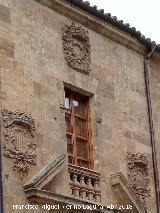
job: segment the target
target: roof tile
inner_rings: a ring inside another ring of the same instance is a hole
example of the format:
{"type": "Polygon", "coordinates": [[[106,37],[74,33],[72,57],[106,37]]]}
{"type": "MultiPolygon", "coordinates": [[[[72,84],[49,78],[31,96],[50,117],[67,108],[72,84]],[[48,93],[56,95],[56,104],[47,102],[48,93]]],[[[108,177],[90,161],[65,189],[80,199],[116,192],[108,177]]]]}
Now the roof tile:
{"type": "MultiPolygon", "coordinates": [[[[111,16],[111,13],[104,13],[104,10],[102,9],[97,9],[97,5],[91,6],[89,1],[77,0],[65,0],[69,2],[70,2],[76,6],[77,6],[83,10],[103,20],[104,20],[109,23],[115,26],[124,31],[125,31],[136,38],[141,42],[147,46],[145,47],[151,48],[156,45],[156,43],[155,41],[151,41],[151,39],[147,38],[143,35],[142,35],[140,31],[136,30],[136,28],[134,27],[130,27],[130,24],[128,23],[124,23],[123,20],[117,20],[117,17],[115,16],[111,16]]],[[[160,53],[160,47],[159,47],[157,49],[160,53]]]]}

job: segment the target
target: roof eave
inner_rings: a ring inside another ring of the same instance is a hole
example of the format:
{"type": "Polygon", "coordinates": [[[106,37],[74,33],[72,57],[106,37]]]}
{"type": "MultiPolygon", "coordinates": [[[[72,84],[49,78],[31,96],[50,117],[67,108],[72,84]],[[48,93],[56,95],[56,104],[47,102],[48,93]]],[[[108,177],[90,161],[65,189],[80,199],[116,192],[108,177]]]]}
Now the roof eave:
{"type": "MultiPolygon", "coordinates": [[[[118,20],[116,16],[111,16],[111,14],[109,13],[104,13],[104,9],[98,10],[96,6],[91,6],[89,2],[88,1],[84,2],[83,0],[65,0],[68,2],[78,7],[92,15],[97,17],[102,20],[107,22],[120,29],[128,33],[132,36],[136,38],[142,43],[149,49],[152,49],[156,44],[156,42],[151,40],[150,38],[146,38],[145,36],[141,34],[141,32],[136,30],[136,28],[132,27],[127,23],[125,23],[121,20],[118,20]]],[[[158,46],[157,51],[160,52],[160,47],[159,48],[158,46]]]]}

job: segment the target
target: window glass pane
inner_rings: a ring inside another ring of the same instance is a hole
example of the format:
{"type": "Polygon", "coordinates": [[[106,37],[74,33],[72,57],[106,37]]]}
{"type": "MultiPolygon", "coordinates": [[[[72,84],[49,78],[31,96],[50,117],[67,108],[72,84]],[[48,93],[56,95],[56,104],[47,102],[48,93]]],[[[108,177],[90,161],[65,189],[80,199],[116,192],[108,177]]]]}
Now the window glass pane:
{"type": "Polygon", "coordinates": [[[71,116],[70,115],[66,113],[65,116],[66,125],[66,129],[67,131],[71,131],[70,122],[71,124],[70,119],[71,121],[71,116]]]}
{"type": "Polygon", "coordinates": [[[87,143],[88,145],[87,141],[85,141],[81,139],[76,138],[78,139],[76,139],[77,150],[77,154],[78,156],[83,158],[88,159],[88,150],[87,143]]]}
{"type": "Polygon", "coordinates": [[[76,134],[81,136],[87,138],[87,122],[86,121],[79,118],[75,117],[75,128],[76,134]]]}
{"type": "Polygon", "coordinates": [[[66,97],[65,100],[65,106],[66,110],[69,110],[70,108],[70,101],[68,97],[66,97]]]}
{"type": "Polygon", "coordinates": [[[83,161],[85,160],[78,159],[78,166],[84,167],[87,168],[89,167],[88,161],[83,161]]]}
{"type": "Polygon", "coordinates": [[[74,107],[76,108],[80,105],[79,104],[77,100],[73,100],[74,107]]]}
{"type": "Polygon", "coordinates": [[[72,154],[72,147],[71,136],[67,135],[67,152],[71,154],[72,154]]]}
{"type": "Polygon", "coordinates": [[[77,98],[74,98],[73,102],[74,106],[74,110],[75,114],[79,115],[80,116],[85,117],[85,110],[86,106],[84,105],[86,105],[85,101],[81,100],[77,98]]]}

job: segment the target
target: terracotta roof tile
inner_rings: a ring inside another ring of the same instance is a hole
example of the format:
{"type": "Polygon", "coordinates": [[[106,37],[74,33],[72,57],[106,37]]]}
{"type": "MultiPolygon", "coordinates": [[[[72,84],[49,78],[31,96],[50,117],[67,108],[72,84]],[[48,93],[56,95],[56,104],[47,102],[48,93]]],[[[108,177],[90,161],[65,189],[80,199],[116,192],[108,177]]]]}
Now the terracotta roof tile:
{"type": "MultiPolygon", "coordinates": [[[[116,16],[112,16],[111,13],[104,13],[104,10],[102,9],[97,9],[97,5],[91,6],[89,1],[77,0],[65,0],[71,3],[89,13],[111,24],[124,31],[128,33],[139,40],[141,42],[147,46],[149,48],[151,48],[156,45],[156,42],[151,40],[150,38],[146,38],[145,36],[141,34],[142,33],[135,28],[136,27],[131,27],[129,23],[124,23],[123,20],[118,20],[116,16]]],[[[160,52],[160,48],[159,46],[157,50],[160,52]]]]}

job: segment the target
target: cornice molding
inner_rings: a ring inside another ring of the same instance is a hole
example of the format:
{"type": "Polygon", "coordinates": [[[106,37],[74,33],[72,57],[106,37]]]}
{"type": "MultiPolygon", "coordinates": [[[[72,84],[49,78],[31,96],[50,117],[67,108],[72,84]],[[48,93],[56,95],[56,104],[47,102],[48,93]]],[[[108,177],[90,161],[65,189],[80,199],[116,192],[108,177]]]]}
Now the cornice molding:
{"type": "MultiPolygon", "coordinates": [[[[98,204],[91,201],[85,201],[79,198],[78,199],[74,197],[65,196],[60,194],[55,193],[43,190],[39,190],[34,188],[30,188],[30,189],[25,191],[27,197],[32,204],[33,201],[33,203],[35,202],[39,204],[57,204],[55,203],[62,205],[73,205],[71,206],[78,205],[82,205],[80,206],[86,205],[90,206],[97,205],[97,206],[96,210],[92,210],[91,212],[96,213],[115,213],[118,211],[116,210],[109,209],[105,206],[99,205],[98,204]]],[[[80,210],[84,213],[86,213],[89,211],[87,210],[80,210]]]]}
{"type": "Polygon", "coordinates": [[[147,51],[148,48],[143,44],[136,38],[128,33],[109,23],[105,22],[91,14],[88,13],[65,0],[53,0],[55,1],[49,0],[35,0],[43,5],[48,7],[61,14],[70,18],[72,22],[73,21],[77,22],[94,31],[120,44],[137,52],[143,55],[145,55],[147,51]]]}
{"type": "Polygon", "coordinates": [[[34,188],[41,189],[54,178],[56,174],[57,174],[62,170],[63,166],[66,156],[66,154],[64,154],[54,159],[46,166],[35,176],[23,186],[25,192],[26,191],[30,189],[30,188],[34,188]]]}

